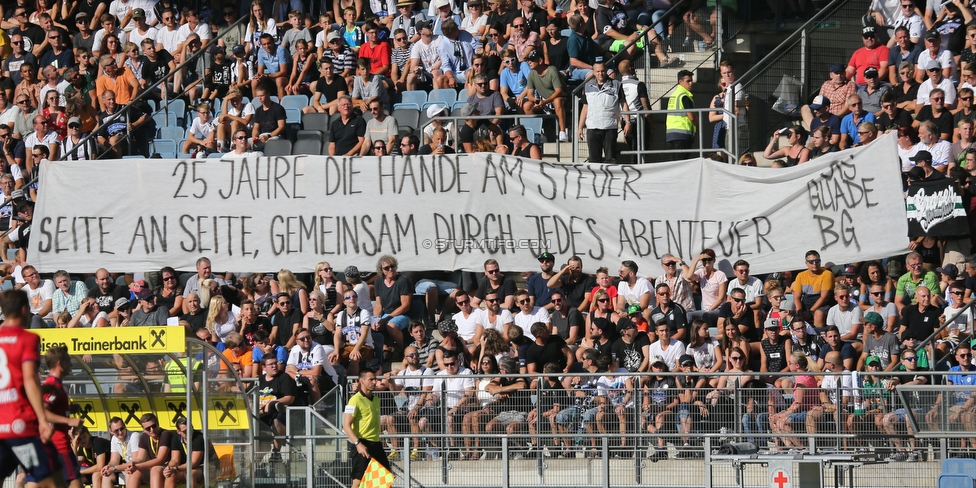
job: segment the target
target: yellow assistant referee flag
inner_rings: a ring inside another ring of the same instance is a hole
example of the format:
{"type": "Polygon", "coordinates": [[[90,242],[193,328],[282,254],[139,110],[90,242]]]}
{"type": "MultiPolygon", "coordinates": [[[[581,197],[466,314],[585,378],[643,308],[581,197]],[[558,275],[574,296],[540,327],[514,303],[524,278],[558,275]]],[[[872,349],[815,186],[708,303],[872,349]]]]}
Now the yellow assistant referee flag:
{"type": "Polygon", "coordinates": [[[360,485],[361,488],[390,488],[393,484],[395,477],[391,472],[374,458],[372,458],[367,467],[360,485]]]}

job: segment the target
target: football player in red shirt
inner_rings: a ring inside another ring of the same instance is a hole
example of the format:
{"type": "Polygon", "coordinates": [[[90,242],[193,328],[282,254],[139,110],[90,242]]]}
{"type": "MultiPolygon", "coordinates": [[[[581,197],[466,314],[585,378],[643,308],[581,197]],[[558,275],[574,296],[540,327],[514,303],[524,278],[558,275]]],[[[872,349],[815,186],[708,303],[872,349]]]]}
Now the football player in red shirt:
{"type": "Polygon", "coordinates": [[[44,408],[38,371],[40,348],[39,336],[25,330],[23,326],[29,314],[29,300],[26,292],[22,290],[7,290],[0,293],[0,307],[6,320],[0,325],[0,480],[9,477],[19,465],[25,469],[28,486],[42,488],[66,487],[57,452],[50,440],[53,432],[48,422],[44,408]]]}
{"type": "Polygon", "coordinates": [[[82,488],[80,469],[77,458],[71,446],[69,431],[69,427],[77,427],[83,424],[81,418],[69,418],[69,402],[68,395],[63,386],[63,378],[71,374],[71,359],[66,346],[50,346],[45,354],[45,361],[50,373],[42,385],[43,398],[48,421],[53,424],[52,442],[61,458],[65,478],[71,488],[82,488]]]}

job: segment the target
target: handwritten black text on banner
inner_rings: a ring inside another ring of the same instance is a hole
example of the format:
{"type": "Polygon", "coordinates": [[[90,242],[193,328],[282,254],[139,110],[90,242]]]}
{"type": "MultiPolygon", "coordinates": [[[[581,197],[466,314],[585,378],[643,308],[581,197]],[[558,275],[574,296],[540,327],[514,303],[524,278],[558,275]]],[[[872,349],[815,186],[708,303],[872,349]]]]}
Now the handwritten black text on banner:
{"type": "Polygon", "coordinates": [[[395,254],[404,270],[481,270],[485,258],[498,258],[506,270],[536,269],[536,255],[545,250],[563,256],[580,254],[587,268],[605,265],[614,269],[626,258],[648,266],[667,252],[689,259],[708,246],[730,262],[747,258],[756,273],[797,267],[806,248],[819,249],[829,261],[844,262],[888,255],[904,249],[906,230],[898,170],[883,155],[897,155],[893,141],[880,140],[870,156],[855,149],[783,171],[740,167],[699,160],[641,166],[562,164],[487,154],[445,157],[373,158],[285,157],[191,161],[157,160],[96,161],[80,165],[53,163],[43,166],[30,260],[43,270],[67,269],[84,273],[103,266],[113,271],[156,269],[164,265],[190,270],[198,256],[210,256],[216,269],[311,271],[319,260],[370,267],[380,254],[395,254]],[[118,198],[92,197],[91,189],[75,184],[94,174],[111,174],[118,198]]]}

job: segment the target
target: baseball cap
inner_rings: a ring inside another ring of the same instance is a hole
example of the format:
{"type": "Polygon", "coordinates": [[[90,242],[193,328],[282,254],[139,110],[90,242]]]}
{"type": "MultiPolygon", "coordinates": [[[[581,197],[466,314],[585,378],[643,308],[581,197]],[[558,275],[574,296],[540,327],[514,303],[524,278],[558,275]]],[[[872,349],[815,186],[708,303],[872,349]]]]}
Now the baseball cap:
{"type": "Polygon", "coordinates": [[[233,54],[238,56],[243,55],[246,53],[245,47],[241,44],[237,44],[233,47],[232,52],[233,54]]]}
{"type": "Polygon", "coordinates": [[[331,31],[327,36],[327,41],[329,41],[337,39],[341,39],[342,36],[336,31],[331,31]]]}
{"type": "Polygon", "coordinates": [[[547,252],[542,252],[538,257],[538,261],[542,262],[543,261],[555,261],[554,257],[551,253],[547,252]]]}
{"type": "Polygon", "coordinates": [[[939,31],[935,29],[931,29],[927,31],[926,32],[924,38],[926,40],[932,40],[941,39],[941,37],[939,31]]]}
{"type": "Polygon", "coordinates": [[[628,317],[623,317],[617,321],[617,332],[620,333],[625,330],[632,329],[636,329],[636,324],[628,317]]]}
{"type": "Polygon", "coordinates": [[[843,276],[857,276],[857,272],[855,268],[853,266],[849,265],[845,267],[844,267],[841,273],[839,273],[843,276]]]}
{"type": "Polygon", "coordinates": [[[526,60],[533,60],[542,59],[543,57],[541,52],[537,49],[534,49],[528,53],[525,57],[526,60]]]}
{"type": "Polygon", "coordinates": [[[880,366],[882,364],[880,360],[877,356],[871,355],[866,358],[865,363],[866,366],[874,365],[878,365],[880,366]]]}
{"type": "Polygon", "coordinates": [[[780,320],[776,318],[768,318],[764,323],[764,329],[779,329],[780,327],[780,320]]]}
{"type": "Polygon", "coordinates": [[[667,364],[663,357],[660,355],[652,355],[649,361],[650,366],[651,365],[662,364],[665,368],[666,369],[667,368],[667,364]]]}
{"type": "Polygon", "coordinates": [[[839,63],[835,63],[837,64],[833,64],[830,68],[830,72],[833,73],[841,73],[845,71],[845,69],[843,65],[839,63]]]}
{"type": "Polygon", "coordinates": [[[460,107],[457,112],[457,116],[466,117],[473,115],[477,110],[475,106],[471,104],[466,103],[460,107]]]}
{"type": "Polygon", "coordinates": [[[877,312],[871,311],[864,314],[862,321],[866,323],[870,323],[876,326],[882,326],[883,322],[883,318],[877,312]]]}
{"type": "Polygon", "coordinates": [[[597,318],[592,320],[592,325],[604,331],[610,329],[612,324],[605,318],[597,318]]]}
{"type": "Polygon", "coordinates": [[[687,354],[685,354],[680,356],[678,360],[678,364],[682,366],[692,366],[696,364],[694,356],[687,354]]]}
{"type": "Polygon", "coordinates": [[[140,8],[136,8],[132,10],[131,18],[134,19],[146,19],[146,14],[144,9],[140,8]]]}
{"type": "Polygon", "coordinates": [[[81,125],[81,123],[80,118],[76,117],[72,117],[68,119],[67,124],[69,126],[76,124],[81,125]]]}
{"type": "Polygon", "coordinates": [[[925,150],[921,150],[914,155],[910,157],[910,161],[916,162],[923,161],[932,162],[932,156],[930,152],[925,150]]]}
{"type": "Polygon", "coordinates": [[[867,26],[862,29],[862,37],[876,36],[876,30],[874,26],[867,26]]]}
{"type": "Polygon", "coordinates": [[[830,99],[822,95],[819,95],[814,98],[813,102],[809,105],[810,109],[815,110],[819,109],[823,107],[830,107],[830,99]]]}
{"type": "Polygon", "coordinates": [[[865,69],[863,74],[865,78],[877,78],[879,74],[877,68],[873,67],[868,67],[870,68],[865,69]]]}
{"type": "Polygon", "coordinates": [[[639,304],[632,304],[627,307],[627,314],[630,315],[637,313],[641,313],[641,309],[639,304]]]}
{"type": "Polygon", "coordinates": [[[114,305],[115,309],[120,310],[127,308],[130,306],[130,302],[128,298],[122,297],[114,301],[114,305]]]}
{"type": "Polygon", "coordinates": [[[948,275],[951,279],[955,279],[958,275],[958,269],[956,265],[952,263],[948,263],[943,266],[936,269],[937,272],[948,275]]]}

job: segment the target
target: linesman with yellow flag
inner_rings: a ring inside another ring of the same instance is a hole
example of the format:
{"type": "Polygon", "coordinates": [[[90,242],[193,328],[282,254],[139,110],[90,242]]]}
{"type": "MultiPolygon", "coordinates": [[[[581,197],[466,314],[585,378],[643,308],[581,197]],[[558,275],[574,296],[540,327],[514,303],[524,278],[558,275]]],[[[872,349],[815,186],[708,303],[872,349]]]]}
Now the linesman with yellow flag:
{"type": "Polygon", "coordinates": [[[372,470],[376,463],[371,463],[372,458],[388,471],[392,470],[386,453],[380,441],[380,398],[373,394],[376,380],[375,373],[367,369],[360,372],[358,383],[358,392],[351,397],[344,410],[343,430],[352,446],[350,452],[351,477],[352,479],[351,488],[359,488],[368,467],[372,470]]]}

